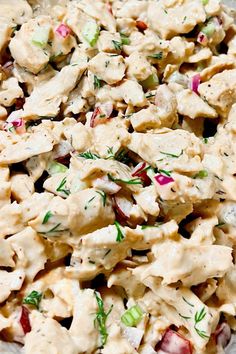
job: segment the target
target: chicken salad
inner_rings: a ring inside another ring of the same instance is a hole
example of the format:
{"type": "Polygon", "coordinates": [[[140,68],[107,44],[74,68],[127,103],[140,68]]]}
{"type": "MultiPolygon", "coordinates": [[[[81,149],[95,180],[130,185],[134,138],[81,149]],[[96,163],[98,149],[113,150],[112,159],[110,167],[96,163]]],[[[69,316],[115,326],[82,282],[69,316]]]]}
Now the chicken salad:
{"type": "Polygon", "coordinates": [[[235,156],[236,86],[236,28],[233,11],[218,0],[96,0],[49,1],[0,0],[0,206],[1,210],[0,227],[1,244],[0,265],[0,353],[41,354],[51,353],[64,354],[97,353],[106,354],[222,354],[236,328],[235,248],[236,208],[235,156]]]}

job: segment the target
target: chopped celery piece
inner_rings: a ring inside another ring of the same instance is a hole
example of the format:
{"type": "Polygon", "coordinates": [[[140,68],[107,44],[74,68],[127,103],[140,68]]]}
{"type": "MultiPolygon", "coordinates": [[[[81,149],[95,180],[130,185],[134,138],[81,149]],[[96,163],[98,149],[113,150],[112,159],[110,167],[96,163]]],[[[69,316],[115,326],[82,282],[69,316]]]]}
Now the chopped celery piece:
{"type": "Polygon", "coordinates": [[[206,177],[208,177],[208,172],[205,170],[200,170],[194,177],[194,178],[198,178],[202,179],[206,177]]]}
{"type": "Polygon", "coordinates": [[[48,165],[47,170],[47,172],[51,175],[58,173],[64,173],[69,169],[64,165],[55,161],[53,161],[48,165]]]}
{"type": "Polygon", "coordinates": [[[42,27],[38,27],[35,31],[32,38],[32,42],[33,44],[42,48],[43,48],[47,45],[49,38],[50,31],[50,27],[48,26],[44,26],[42,27]]]}
{"type": "Polygon", "coordinates": [[[99,27],[96,22],[97,21],[90,20],[92,21],[88,21],[83,29],[82,34],[84,38],[89,44],[92,48],[95,45],[98,39],[100,31],[99,27]]]}
{"type": "Polygon", "coordinates": [[[156,87],[159,83],[159,80],[157,75],[155,74],[150,75],[146,80],[145,80],[141,82],[141,84],[144,90],[146,90],[156,88],[156,87]]]}
{"type": "Polygon", "coordinates": [[[210,22],[208,24],[201,29],[202,34],[203,32],[209,39],[212,36],[215,31],[215,27],[214,23],[210,22]]]}
{"type": "Polygon", "coordinates": [[[121,319],[122,323],[129,327],[133,327],[137,325],[141,320],[143,316],[143,312],[141,308],[137,305],[135,305],[133,306],[124,312],[124,313],[121,317],[121,319]]]}
{"type": "Polygon", "coordinates": [[[123,45],[129,45],[130,44],[130,40],[129,37],[122,33],[120,33],[121,41],[123,45]]]}
{"type": "Polygon", "coordinates": [[[209,2],[209,0],[201,0],[203,6],[206,6],[209,2]]]}

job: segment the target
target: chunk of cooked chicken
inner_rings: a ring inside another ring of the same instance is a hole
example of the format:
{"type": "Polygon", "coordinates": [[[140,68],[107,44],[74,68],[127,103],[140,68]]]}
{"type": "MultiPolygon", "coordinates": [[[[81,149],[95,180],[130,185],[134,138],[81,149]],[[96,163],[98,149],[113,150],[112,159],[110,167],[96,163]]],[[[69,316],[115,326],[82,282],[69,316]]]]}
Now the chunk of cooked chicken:
{"type": "Polygon", "coordinates": [[[30,317],[32,328],[31,332],[26,335],[25,340],[24,350],[25,354],[30,354],[33,352],[44,353],[49,352],[53,353],[58,353],[63,349],[68,354],[77,354],[78,352],[73,340],[70,336],[68,330],[60,325],[56,320],[52,319],[46,317],[38,311],[33,311],[30,317]]]}
{"type": "Polygon", "coordinates": [[[24,271],[21,269],[17,270],[15,270],[11,272],[8,272],[4,270],[0,270],[0,283],[1,287],[0,302],[1,303],[7,299],[10,295],[12,291],[20,290],[24,281],[25,275],[24,271]]]}
{"type": "Polygon", "coordinates": [[[27,281],[33,281],[38,272],[44,269],[44,264],[46,263],[47,259],[45,252],[45,248],[41,239],[37,234],[31,227],[27,227],[22,231],[14,235],[8,239],[10,245],[15,252],[16,256],[16,264],[15,268],[21,270],[19,269],[24,269],[27,281]],[[37,262],[34,261],[37,259],[37,262]]]}
{"type": "Polygon", "coordinates": [[[140,266],[133,271],[134,275],[137,272],[144,279],[150,276],[162,277],[165,285],[177,282],[178,280],[182,280],[183,285],[188,287],[199,284],[207,280],[208,278],[221,277],[232,267],[232,249],[228,247],[216,245],[187,245],[175,242],[166,242],[161,245],[153,246],[153,250],[155,257],[155,261],[149,265],[140,266]],[[172,256],[168,260],[166,257],[166,252],[170,251],[172,256]],[[191,255],[191,263],[188,259],[188,255],[191,255]],[[179,274],[176,273],[176,267],[178,267],[179,274]],[[207,253],[207,258],[204,257],[207,253]]]}
{"type": "Polygon", "coordinates": [[[122,46],[120,34],[118,33],[112,33],[104,30],[100,32],[99,38],[97,43],[98,49],[101,52],[113,53],[117,53],[117,48],[116,50],[115,44],[118,43],[118,51],[120,46],[122,46]]]}
{"type": "Polygon", "coordinates": [[[22,211],[22,207],[18,204],[15,202],[11,203],[13,204],[7,204],[5,205],[0,209],[1,215],[7,215],[7,218],[3,218],[3,216],[0,220],[0,237],[5,237],[5,236],[14,234],[21,231],[23,228],[22,211]]]}
{"type": "Polygon", "coordinates": [[[119,55],[117,56],[109,55],[105,53],[101,52],[91,59],[88,65],[89,70],[100,80],[104,81],[109,84],[111,85],[121,81],[124,76],[126,67],[124,61],[123,57],[119,55]]]}
{"type": "Polygon", "coordinates": [[[25,160],[36,155],[44,153],[52,150],[54,143],[54,139],[52,135],[49,131],[45,129],[31,134],[24,134],[19,142],[8,146],[0,152],[0,165],[10,164],[20,162],[25,160]]]}
{"type": "Polygon", "coordinates": [[[210,106],[200,97],[194,92],[188,89],[178,92],[176,96],[178,105],[177,110],[178,108],[178,113],[191,118],[192,119],[203,117],[206,118],[215,118],[218,116],[216,111],[215,110],[215,109],[210,106]]]}
{"type": "Polygon", "coordinates": [[[148,22],[153,30],[159,32],[163,39],[168,39],[173,37],[174,35],[184,33],[188,33],[199,23],[205,22],[206,16],[202,2],[199,0],[175,0],[170,1],[166,0],[161,0],[157,2],[150,2],[149,5],[147,14],[148,18],[148,22]]]}
{"type": "Polygon", "coordinates": [[[171,131],[160,132],[159,134],[145,133],[132,133],[128,148],[138,154],[141,158],[151,164],[151,165],[159,167],[161,162],[166,158],[170,158],[173,163],[184,154],[188,155],[189,158],[191,158],[195,155],[200,154],[200,141],[196,138],[194,134],[190,134],[189,132],[178,129],[171,131]]]}
{"type": "Polygon", "coordinates": [[[161,127],[161,122],[160,118],[158,114],[158,107],[154,105],[151,105],[147,108],[145,108],[131,115],[130,120],[133,127],[135,131],[140,132],[145,132],[152,129],[159,128],[161,127]]]}
{"type": "Polygon", "coordinates": [[[127,69],[127,77],[131,79],[133,78],[137,80],[138,81],[143,81],[149,77],[152,73],[152,67],[150,63],[148,61],[145,55],[137,51],[135,51],[126,59],[127,69]]]}
{"type": "Polygon", "coordinates": [[[130,104],[137,107],[142,107],[146,105],[147,103],[147,99],[146,99],[143,91],[142,86],[135,81],[131,80],[125,80],[123,83],[114,89],[123,99],[127,104],[130,104]]]}
{"type": "Polygon", "coordinates": [[[166,84],[162,84],[164,85],[160,85],[157,89],[155,98],[155,102],[158,108],[158,114],[162,123],[163,126],[167,127],[171,127],[177,120],[177,103],[175,95],[166,84]]]}
{"type": "Polygon", "coordinates": [[[12,27],[11,23],[9,23],[8,19],[4,18],[5,17],[0,16],[0,52],[3,50],[10,40],[12,31],[12,27]],[[3,22],[6,21],[6,23],[3,22]]]}
{"type": "Polygon", "coordinates": [[[89,233],[113,223],[115,219],[115,215],[112,206],[111,199],[102,191],[91,188],[76,193],[71,195],[67,200],[69,209],[69,213],[68,217],[69,225],[71,232],[75,235],[80,235],[89,233]]]}
{"type": "Polygon", "coordinates": [[[47,64],[49,62],[50,56],[49,52],[45,46],[35,43],[33,39],[36,33],[44,30],[49,32],[52,27],[52,22],[51,17],[43,16],[36,19],[32,19],[27,22],[23,24],[19,31],[17,31],[15,35],[12,39],[9,45],[10,50],[13,57],[20,66],[29,71],[35,74],[39,73],[47,64]],[[20,46],[21,50],[18,50],[20,46]]]}
{"type": "Polygon", "coordinates": [[[66,102],[69,94],[73,89],[80,78],[86,67],[77,65],[75,66],[69,65],[66,66],[52,78],[34,89],[32,93],[26,100],[24,107],[24,111],[23,115],[25,119],[37,119],[41,116],[48,117],[53,117],[57,115],[60,109],[61,102],[66,102]]]}
{"type": "Polygon", "coordinates": [[[0,104],[6,107],[8,107],[15,103],[16,99],[24,96],[24,94],[21,88],[18,83],[18,79],[12,77],[2,82],[0,88],[0,104]]]}
{"type": "Polygon", "coordinates": [[[11,35],[16,25],[21,25],[32,17],[32,9],[29,4],[26,0],[1,0],[0,5],[0,53],[10,40],[11,35]]]}
{"type": "Polygon", "coordinates": [[[215,75],[208,81],[201,84],[200,85],[198,90],[202,98],[215,108],[218,113],[224,117],[226,117],[230,110],[232,105],[236,100],[236,69],[231,70],[226,70],[221,73],[215,75]]]}
{"type": "Polygon", "coordinates": [[[20,173],[19,173],[12,175],[12,176],[10,180],[11,184],[11,191],[13,198],[19,202],[30,197],[34,192],[34,182],[32,178],[26,174],[20,173]]]}
{"type": "Polygon", "coordinates": [[[15,265],[15,261],[13,260],[14,252],[14,251],[8,241],[4,239],[0,239],[1,254],[0,257],[0,266],[3,267],[14,267],[15,265]]]}

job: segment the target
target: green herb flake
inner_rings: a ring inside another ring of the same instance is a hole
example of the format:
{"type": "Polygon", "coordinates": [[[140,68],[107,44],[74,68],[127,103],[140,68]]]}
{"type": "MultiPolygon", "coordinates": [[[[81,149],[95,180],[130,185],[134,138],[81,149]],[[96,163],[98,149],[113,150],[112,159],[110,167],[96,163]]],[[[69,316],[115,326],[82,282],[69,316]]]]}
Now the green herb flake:
{"type": "Polygon", "coordinates": [[[129,153],[124,149],[115,153],[113,151],[113,147],[108,147],[107,151],[108,155],[106,158],[107,159],[113,159],[123,163],[126,164],[131,161],[127,154],[129,153]]]}
{"type": "Polygon", "coordinates": [[[125,237],[121,229],[121,226],[119,222],[117,221],[116,220],[114,224],[117,230],[117,233],[116,242],[120,242],[119,243],[123,241],[125,237]]]}
{"type": "Polygon", "coordinates": [[[113,177],[109,174],[108,173],[108,177],[111,181],[115,182],[119,182],[124,183],[128,185],[137,185],[141,184],[141,185],[143,184],[140,178],[136,178],[128,180],[120,179],[115,178],[113,177]]]}
{"type": "Polygon", "coordinates": [[[56,191],[58,192],[62,192],[68,196],[70,195],[70,190],[64,188],[66,184],[67,180],[66,181],[66,177],[64,177],[60,184],[57,188],[56,191]]]}
{"type": "Polygon", "coordinates": [[[46,224],[48,221],[53,215],[51,211],[48,211],[45,215],[43,220],[42,223],[42,224],[46,224]]]}
{"type": "Polygon", "coordinates": [[[195,330],[200,337],[207,340],[207,338],[208,340],[210,336],[207,335],[205,331],[199,330],[198,328],[194,327],[195,330]]]}
{"type": "Polygon", "coordinates": [[[182,149],[179,155],[178,155],[166,152],[160,151],[160,153],[169,157],[175,158],[179,158],[183,153],[183,150],[182,149]]]}
{"type": "Polygon", "coordinates": [[[157,172],[161,174],[163,174],[169,177],[171,177],[171,172],[173,172],[169,170],[159,169],[157,172]]]}
{"type": "Polygon", "coordinates": [[[98,89],[101,88],[102,84],[101,80],[95,75],[94,76],[94,89],[98,89]]]}
{"type": "Polygon", "coordinates": [[[223,222],[220,222],[222,223],[218,223],[218,224],[214,226],[217,227],[221,227],[225,225],[227,223],[223,222]]]}
{"type": "Polygon", "coordinates": [[[158,222],[153,225],[143,225],[142,224],[141,229],[144,230],[148,228],[157,228],[164,224],[164,222],[158,222]]]}
{"type": "Polygon", "coordinates": [[[106,205],[107,196],[105,192],[103,191],[96,191],[96,193],[97,193],[101,196],[102,200],[103,207],[107,206],[106,205]]]}
{"type": "Polygon", "coordinates": [[[158,52],[160,53],[156,53],[148,56],[148,58],[160,60],[163,58],[163,52],[158,52]]]}
{"type": "Polygon", "coordinates": [[[89,200],[88,201],[85,205],[84,208],[86,211],[88,209],[89,205],[95,198],[95,196],[93,197],[89,200]]]}
{"type": "Polygon", "coordinates": [[[197,333],[200,337],[204,339],[208,339],[209,337],[206,333],[205,331],[201,330],[198,328],[197,329],[197,324],[201,322],[205,317],[206,315],[206,311],[204,306],[201,310],[196,312],[194,318],[195,323],[194,328],[197,333]]]}
{"type": "Polygon", "coordinates": [[[156,94],[149,93],[147,94],[146,95],[147,100],[148,99],[156,96],[156,94]]]}
{"type": "Polygon", "coordinates": [[[98,155],[91,152],[92,151],[86,151],[88,152],[81,153],[77,156],[84,158],[85,159],[91,159],[93,160],[100,159],[100,155],[99,157],[98,155]]]}
{"type": "Polygon", "coordinates": [[[208,138],[203,138],[204,145],[205,144],[209,143],[208,142],[208,138]]]}
{"type": "Polygon", "coordinates": [[[182,297],[183,301],[187,303],[189,306],[194,307],[193,303],[192,305],[188,300],[185,299],[187,298],[182,297]]]}
{"type": "Polygon", "coordinates": [[[104,304],[102,299],[99,295],[99,293],[95,291],[94,293],[95,295],[98,307],[98,312],[97,310],[96,316],[94,322],[95,326],[98,328],[100,335],[101,341],[101,345],[102,347],[106,344],[107,340],[108,334],[106,326],[106,322],[107,318],[111,312],[113,307],[113,305],[112,305],[107,313],[105,312],[104,308],[104,304]]]}
{"type": "Polygon", "coordinates": [[[122,42],[117,42],[119,41],[112,40],[113,45],[115,49],[115,50],[120,51],[122,50],[122,42]]]}
{"type": "Polygon", "coordinates": [[[40,232],[41,234],[45,234],[45,235],[56,232],[63,232],[68,231],[64,229],[62,230],[58,230],[58,229],[61,225],[61,223],[59,223],[56,225],[48,231],[46,232],[40,232]]]}
{"type": "Polygon", "coordinates": [[[12,127],[8,128],[8,131],[12,133],[16,132],[15,131],[15,129],[13,125],[12,127]]]}
{"type": "Polygon", "coordinates": [[[23,299],[23,304],[31,305],[37,307],[35,308],[39,309],[39,305],[42,298],[42,293],[36,291],[32,291],[28,296],[23,299]]]}
{"type": "Polygon", "coordinates": [[[53,62],[60,57],[63,56],[63,52],[58,52],[60,53],[55,54],[50,57],[49,62],[53,62]]]}
{"type": "Polygon", "coordinates": [[[111,249],[108,249],[105,253],[102,259],[104,259],[111,251],[111,249]]]}
{"type": "Polygon", "coordinates": [[[197,312],[199,311],[196,312],[194,317],[195,323],[196,324],[202,321],[205,317],[206,316],[205,307],[204,307],[200,310],[202,311],[197,312]]]}
{"type": "Polygon", "coordinates": [[[185,316],[179,313],[178,314],[179,316],[184,319],[187,320],[191,319],[191,317],[185,316]]]}

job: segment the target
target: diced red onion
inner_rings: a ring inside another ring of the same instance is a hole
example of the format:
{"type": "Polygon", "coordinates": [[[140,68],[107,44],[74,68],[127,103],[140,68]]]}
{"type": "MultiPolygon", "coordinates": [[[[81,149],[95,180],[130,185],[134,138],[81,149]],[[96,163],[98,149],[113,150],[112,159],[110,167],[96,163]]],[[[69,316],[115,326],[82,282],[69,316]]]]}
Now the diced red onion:
{"type": "Polygon", "coordinates": [[[215,334],[215,337],[217,345],[221,346],[221,347],[225,348],[229,342],[231,338],[231,329],[229,325],[225,322],[222,322],[217,328],[214,334],[215,334]]]}
{"type": "Polygon", "coordinates": [[[152,182],[150,178],[147,173],[147,171],[143,170],[145,171],[141,171],[138,175],[138,176],[142,181],[145,187],[146,186],[150,186],[152,182]]]}
{"type": "Polygon", "coordinates": [[[3,68],[6,74],[9,75],[11,74],[14,68],[13,63],[12,61],[7,61],[3,66],[3,68]]]}
{"type": "Polygon", "coordinates": [[[70,35],[72,31],[71,30],[67,25],[62,23],[62,25],[61,23],[57,29],[56,28],[56,33],[58,33],[61,37],[66,38],[70,35]]]}
{"type": "Polygon", "coordinates": [[[132,175],[133,177],[138,175],[146,166],[146,162],[140,162],[133,170],[132,175]]]}
{"type": "Polygon", "coordinates": [[[31,326],[29,318],[29,313],[30,313],[28,309],[24,306],[22,306],[21,314],[20,319],[20,321],[19,319],[21,325],[24,332],[24,334],[26,334],[30,332],[31,330],[31,326]]]}
{"type": "Polygon", "coordinates": [[[12,122],[12,125],[16,128],[17,127],[21,127],[24,123],[22,122],[24,122],[22,118],[20,118],[16,119],[16,120],[12,122]]]}
{"type": "Polygon", "coordinates": [[[99,124],[102,124],[106,122],[109,118],[113,110],[113,106],[112,103],[106,103],[99,107],[96,107],[92,115],[90,122],[90,127],[94,128],[95,127],[99,124]]]}
{"type": "Polygon", "coordinates": [[[151,184],[151,180],[148,175],[146,170],[145,169],[147,165],[145,162],[141,162],[135,167],[132,173],[132,176],[135,177],[139,177],[143,182],[145,186],[149,186],[151,184]]]}
{"type": "Polygon", "coordinates": [[[143,31],[147,29],[148,27],[146,23],[142,21],[138,20],[136,22],[136,27],[141,31],[143,31]]]}
{"type": "Polygon", "coordinates": [[[110,3],[106,6],[108,7],[108,11],[109,11],[112,16],[113,14],[112,4],[110,3]]]}
{"type": "Polygon", "coordinates": [[[106,193],[111,195],[115,194],[120,191],[121,187],[117,184],[114,182],[109,180],[107,176],[103,176],[105,177],[95,179],[93,182],[93,187],[96,188],[100,189],[106,193]]]}
{"type": "Polygon", "coordinates": [[[161,353],[162,351],[169,354],[192,354],[192,347],[190,341],[185,338],[178,333],[170,329],[167,329],[160,343],[158,343],[158,349],[157,353],[161,353]]]}
{"type": "Polygon", "coordinates": [[[21,110],[17,110],[19,111],[13,111],[8,117],[6,121],[6,123],[5,130],[9,130],[9,128],[14,127],[16,131],[18,134],[22,134],[26,132],[25,122],[21,117],[23,111],[21,110]]]}
{"type": "Polygon", "coordinates": [[[3,68],[8,69],[10,66],[12,69],[13,65],[13,62],[11,61],[7,61],[3,66],[3,68]]]}
{"type": "Polygon", "coordinates": [[[197,40],[197,42],[205,46],[206,44],[207,46],[208,40],[208,39],[206,35],[202,32],[201,31],[198,35],[197,40]]]}
{"type": "Polygon", "coordinates": [[[200,84],[201,80],[201,78],[200,74],[198,74],[194,75],[191,79],[191,90],[197,94],[198,94],[198,88],[200,84]]]}
{"type": "Polygon", "coordinates": [[[217,21],[219,26],[222,26],[223,22],[223,21],[222,17],[218,16],[215,17],[215,18],[217,21]]]}
{"type": "Polygon", "coordinates": [[[19,110],[15,111],[12,111],[8,117],[6,121],[8,123],[12,123],[17,120],[21,118],[23,111],[24,110],[19,110]]]}
{"type": "Polygon", "coordinates": [[[114,203],[114,207],[117,213],[120,217],[122,221],[125,221],[129,219],[130,215],[130,211],[133,205],[131,202],[124,197],[122,196],[117,195],[113,197],[114,203]]]}
{"type": "Polygon", "coordinates": [[[99,114],[100,114],[100,110],[99,107],[96,107],[92,115],[90,122],[90,126],[91,128],[95,127],[96,119],[99,114]]]}
{"type": "Polygon", "coordinates": [[[174,180],[172,177],[161,175],[163,174],[159,174],[155,176],[154,175],[155,180],[161,185],[165,185],[170,183],[175,181],[174,180]]]}

